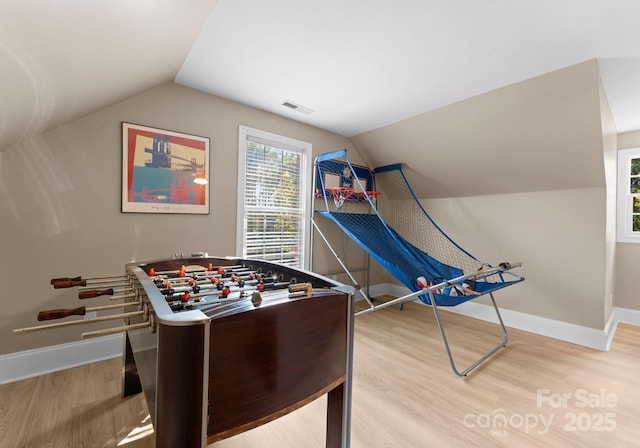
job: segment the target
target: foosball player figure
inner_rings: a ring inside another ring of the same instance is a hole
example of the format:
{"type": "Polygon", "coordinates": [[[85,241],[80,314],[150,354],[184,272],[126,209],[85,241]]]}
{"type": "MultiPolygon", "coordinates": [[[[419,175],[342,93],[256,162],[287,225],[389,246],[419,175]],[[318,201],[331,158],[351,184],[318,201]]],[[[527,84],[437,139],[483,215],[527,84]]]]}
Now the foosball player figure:
{"type": "Polygon", "coordinates": [[[212,263],[209,263],[206,270],[210,272],[214,270],[213,267],[212,263]]]}
{"type": "Polygon", "coordinates": [[[245,282],[243,279],[239,279],[237,283],[237,284],[240,289],[240,297],[246,297],[245,291],[244,290],[245,282]]]}
{"type": "Polygon", "coordinates": [[[194,294],[198,294],[198,292],[199,294],[201,287],[197,284],[192,287],[192,290],[194,294]]]}
{"type": "Polygon", "coordinates": [[[188,302],[191,296],[188,292],[183,294],[182,293],[181,298],[180,296],[181,302],[185,303],[188,302]]]}
{"type": "Polygon", "coordinates": [[[229,295],[231,291],[230,287],[225,285],[221,291],[221,298],[227,298],[229,295]]]}
{"type": "Polygon", "coordinates": [[[155,268],[151,267],[153,268],[150,268],[147,274],[150,277],[154,277],[156,275],[155,270],[155,268]]]}
{"type": "Polygon", "coordinates": [[[170,309],[175,312],[180,311],[184,308],[183,307],[181,303],[171,303],[170,305],[170,309]]]}
{"type": "Polygon", "coordinates": [[[265,288],[264,282],[261,278],[256,286],[256,288],[259,292],[263,292],[265,288]]]}
{"type": "Polygon", "coordinates": [[[218,267],[217,272],[219,275],[223,275],[227,272],[221,267],[218,267]]]}
{"type": "Polygon", "coordinates": [[[183,264],[179,270],[178,277],[182,278],[186,277],[186,268],[183,264]]]}
{"type": "Polygon", "coordinates": [[[169,287],[170,288],[165,288],[161,290],[161,293],[166,296],[173,296],[175,292],[175,291],[173,288],[169,287]]]}
{"type": "Polygon", "coordinates": [[[217,290],[222,291],[224,288],[224,284],[221,282],[217,282],[216,285],[217,290]]]}
{"type": "Polygon", "coordinates": [[[250,272],[249,275],[249,280],[255,280],[256,278],[256,274],[254,272],[250,272]]]}
{"type": "Polygon", "coordinates": [[[232,282],[236,282],[238,280],[238,276],[232,273],[230,276],[230,278],[232,282]]]}

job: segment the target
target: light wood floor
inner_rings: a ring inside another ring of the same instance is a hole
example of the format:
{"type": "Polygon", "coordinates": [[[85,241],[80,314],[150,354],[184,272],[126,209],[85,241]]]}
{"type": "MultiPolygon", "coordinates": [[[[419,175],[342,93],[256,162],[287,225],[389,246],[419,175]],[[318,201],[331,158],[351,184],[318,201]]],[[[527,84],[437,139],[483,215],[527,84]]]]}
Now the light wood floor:
{"type": "MultiPolygon", "coordinates": [[[[410,303],[402,312],[392,307],[356,318],[352,438],[353,448],[402,447],[589,447],[637,447],[640,442],[640,328],[619,324],[610,352],[602,352],[511,329],[509,346],[465,379],[456,378],[451,371],[430,308],[410,303]]],[[[154,441],[143,396],[120,398],[120,360],[116,359],[0,386],[0,448],[35,447],[102,447],[151,448],[154,441]]],[[[325,400],[321,399],[270,424],[212,445],[218,448],[311,448],[324,446],[324,422],[325,400]]],[[[450,313],[442,313],[454,351],[462,366],[499,341],[498,326],[450,313]]]]}

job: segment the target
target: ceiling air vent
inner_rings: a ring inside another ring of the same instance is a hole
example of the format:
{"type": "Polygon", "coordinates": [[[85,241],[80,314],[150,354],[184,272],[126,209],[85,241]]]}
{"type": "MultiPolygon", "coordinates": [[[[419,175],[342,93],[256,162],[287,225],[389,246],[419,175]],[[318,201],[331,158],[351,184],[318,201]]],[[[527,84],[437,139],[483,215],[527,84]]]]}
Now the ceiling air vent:
{"type": "Polygon", "coordinates": [[[280,104],[295,111],[308,115],[315,111],[314,110],[287,100],[286,100],[280,104]]]}

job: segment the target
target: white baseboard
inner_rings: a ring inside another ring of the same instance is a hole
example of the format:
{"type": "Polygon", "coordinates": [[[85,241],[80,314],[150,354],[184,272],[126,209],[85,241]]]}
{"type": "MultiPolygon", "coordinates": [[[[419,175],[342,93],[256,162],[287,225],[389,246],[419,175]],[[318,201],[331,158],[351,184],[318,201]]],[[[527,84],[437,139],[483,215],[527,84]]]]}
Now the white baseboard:
{"type": "Polygon", "coordinates": [[[123,334],[116,334],[107,336],[36,349],[19,352],[0,356],[0,384],[3,384],[74,367],[116,357],[122,356],[123,344],[123,334]]]}
{"type": "Polygon", "coordinates": [[[623,308],[615,308],[612,316],[614,316],[617,323],[625,323],[640,326],[640,311],[636,310],[629,309],[623,308]]]}
{"type": "MultiPolygon", "coordinates": [[[[604,330],[599,330],[592,328],[524,313],[501,308],[500,312],[505,326],[529,332],[604,351],[609,350],[618,322],[632,324],[640,326],[640,311],[622,308],[615,308],[604,330]]],[[[453,307],[440,307],[440,309],[491,322],[498,323],[497,316],[492,306],[469,301],[453,307]]],[[[371,296],[375,296],[387,294],[399,297],[410,293],[408,288],[393,284],[377,284],[370,288],[371,296]]]]}
{"type": "MultiPolygon", "coordinates": [[[[0,355],[0,384],[16,381],[103,360],[122,356],[123,341],[121,333],[108,336],[4,355],[0,355]]],[[[615,308],[604,330],[600,330],[501,308],[501,315],[506,326],[589,347],[600,350],[608,350],[618,323],[627,323],[640,326],[640,311],[621,308],[615,308]]],[[[470,301],[454,307],[441,307],[440,309],[491,322],[497,323],[497,317],[492,306],[477,303],[470,301]]],[[[390,284],[371,285],[370,292],[372,297],[387,294],[399,297],[410,293],[406,287],[390,284]]]]}

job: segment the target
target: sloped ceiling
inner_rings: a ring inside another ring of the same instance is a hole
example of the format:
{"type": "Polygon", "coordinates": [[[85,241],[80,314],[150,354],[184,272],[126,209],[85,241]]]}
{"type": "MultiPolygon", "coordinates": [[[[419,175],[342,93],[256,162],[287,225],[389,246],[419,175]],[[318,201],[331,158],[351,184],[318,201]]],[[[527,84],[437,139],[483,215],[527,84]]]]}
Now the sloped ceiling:
{"type": "Polygon", "coordinates": [[[214,6],[216,0],[134,0],[85,1],[81,0],[47,1],[0,0],[0,150],[5,149],[27,137],[49,129],[124,99],[161,83],[173,80],[214,6]]]}
{"type": "MultiPolygon", "coordinates": [[[[351,136],[505,86],[595,58],[609,58],[606,72],[612,79],[615,96],[610,98],[614,114],[630,114],[632,109],[616,107],[620,100],[626,105],[634,104],[630,98],[639,99],[638,70],[616,79],[619,64],[640,57],[640,3],[636,0],[399,0],[395,1],[345,0],[220,0],[178,74],[176,82],[324,128],[346,136],[351,136]],[[286,109],[281,104],[285,99],[316,111],[308,115],[286,109]]],[[[640,128],[640,121],[620,118],[619,131],[640,128]]],[[[638,100],[632,111],[640,118],[640,104],[638,100]]]]}
{"type": "Polygon", "coordinates": [[[352,136],[508,85],[595,58],[603,61],[603,81],[619,131],[640,128],[640,96],[639,81],[640,3],[636,0],[515,0],[399,0],[395,2],[362,0],[188,0],[149,0],[96,2],[69,0],[63,2],[0,0],[0,151],[30,136],[42,132],[172,79],[178,83],[345,135],[352,136]],[[305,115],[280,105],[286,100],[311,108],[315,112],[305,115]]]}
{"type": "Polygon", "coordinates": [[[377,167],[401,162],[415,192],[421,198],[455,197],[599,187],[604,186],[602,135],[597,62],[592,60],[511,85],[428,112],[415,116],[397,123],[360,134],[352,138],[353,143],[367,158],[370,166],[377,167]]]}

